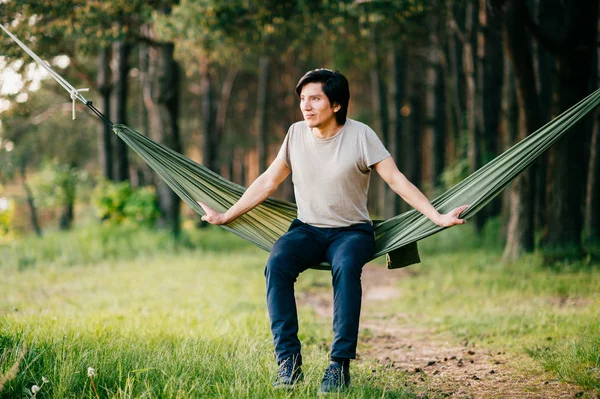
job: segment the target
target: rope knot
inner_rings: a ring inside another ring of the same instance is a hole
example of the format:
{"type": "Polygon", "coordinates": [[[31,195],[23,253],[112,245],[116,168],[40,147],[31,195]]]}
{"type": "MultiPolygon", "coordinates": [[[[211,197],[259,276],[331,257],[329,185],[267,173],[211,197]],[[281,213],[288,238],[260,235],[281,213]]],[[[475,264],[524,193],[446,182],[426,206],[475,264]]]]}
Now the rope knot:
{"type": "Polygon", "coordinates": [[[75,106],[75,101],[81,97],[80,92],[89,91],[89,88],[83,88],[81,89],[74,89],[70,92],[70,96],[72,100],[72,119],[74,120],[76,119],[75,106]]]}

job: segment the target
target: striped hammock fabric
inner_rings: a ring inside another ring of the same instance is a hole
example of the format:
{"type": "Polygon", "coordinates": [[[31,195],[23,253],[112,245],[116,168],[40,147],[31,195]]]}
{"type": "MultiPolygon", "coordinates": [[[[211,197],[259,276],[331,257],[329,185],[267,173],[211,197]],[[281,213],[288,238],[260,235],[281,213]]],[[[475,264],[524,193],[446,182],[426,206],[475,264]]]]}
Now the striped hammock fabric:
{"type": "MultiPolygon", "coordinates": [[[[442,214],[464,204],[471,206],[460,216],[468,220],[495,197],[582,118],[600,104],[600,93],[599,89],[485,165],[458,184],[431,202],[442,214]]],[[[245,188],[225,179],[207,168],[127,127],[118,124],[113,126],[114,132],[148,163],[185,202],[198,214],[204,214],[197,201],[202,202],[223,213],[243,195],[245,188]]],[[[415,242],[445,229],[436,225],[415,209],[384,221],[375,222],[376,250],[373,258],[386,254],[389,268],[403,267],[420,261],[415,242]]],[[[269,198],[254,209],[223,227],[269,252],[277,239],[286,232],[291,222],[296,216],[296,207],[293,203],[269,198]]],[[[321,264],[313,268],[328,269],[329,265],[321,264]]]]}

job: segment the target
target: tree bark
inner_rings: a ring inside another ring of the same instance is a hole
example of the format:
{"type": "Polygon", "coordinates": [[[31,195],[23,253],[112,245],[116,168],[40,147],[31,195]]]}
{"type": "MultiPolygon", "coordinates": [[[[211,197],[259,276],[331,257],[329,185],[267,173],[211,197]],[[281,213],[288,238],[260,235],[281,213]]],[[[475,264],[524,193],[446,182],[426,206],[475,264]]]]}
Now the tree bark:
{"type": "MultiPolygon", "coordinates": [[[[139,99],[137,107],[138,111],[139,124],[141,131],[146,134],[150,134],[148,110],[145,103],[145,89],[150,83],[148,74],[149,62],[149,44],[141,42],[143,43],[139,43],[139,56],[138,60],[139,68],[139,76],[140,82],[139,99]]],[[[137,182],[138,186],[152,185],[156,186],[156,176],[150,166],[145,161],[138,164],[139,168],[137,172],[138,176],[137,182]]],[[[147,23],[141,26],[141,32],[144,37],[149,37],[151,28],[147,23]]]]}
{"type": "MultiPolygon", "coordinates": [[[[405,78],[406,70],[405,66],[406,60],[400,49],[396,48],[389,53],[388,60],[390,67],[389,101],[390,107],[390,141],[389,150],[394,160],[402,167],[403,147],[402,137],[406,126],[402,112],[406,95],[406,91],[405,78]]],[[[386,210],[389,212],[383,214],[386,219],[399,214],[401,211],[401,199],[395,192],[389,190],[390,196],[386,210]]]]}
{"type": "Polygon", "coordinates": [[[424,116],[424,131],[425,141],[430,147],[426,150],[430,155],[428,168],[430,172],[428,184],[433,194],[439,183],[439,179],[443,171],[445,160],[445,122],[443,117],[444,103],[444,92],[443,77],[441,73],[441,64],[442,60],[438,32],[439,28],[438,25],[439,21],[434,11],[427,18],[427,22],[429,33],[429,47],[427,53],[427,63],[425,71],[424,116]]]}
{"type": "Polygon", "coordinates": [[[590,150],[590,159],[586,195],[585,230],[585,240],[588,252],[593,252],[594,257],[599,256],[598,247],[600,247],[600,140],[599,136],[600,124],[600,113],[596,111],[596,116],[590,150]]]}
{"type": "MultiPolygon", "coordinates": [[[[179,67],[173,57],[174,43],[165,43],[149,47],[149,61],[148,70],[149,78],[144,91],[144,98],[148,111],[150,132],[153,139],[180,153],[181,147],[177,120],[179,108],[179,67]]],[[[170,228],[175,237],[179,237],[180,229],[180,199],[161,178],[157,184],[157,193],[160,211],[162,216],[159,223],[163,226],[170,228]]]]}
{"type": "Polygon", "coordinates": [[[463,69],[465,77],[466,86],[465,97],[466,123],[466,128],[468,136],[468,155],[470,170],[471,174],[480,166],[479,138],[477,134],[475,99],[476,93],[474,64],[471,40],[473,28],[473,0],[467,0],[465,15],[465,28],[463,44],[463,69]]]}
{"type": "Polygon", "coordinates": [[[26,194],[26,198],[28,206],[30,213],[30,220],[33,228],[37,236],[40,237],[42,236],[42,231],[40,226],[34,199],[32,191],[27,183],[26,176],[26,164],[27,162],[25,158],[21,158],[20,171],[21,183],[26,194]]]}
{"type": "Polygon", "coordinates": [[[266,109],[268,93],[268,86],[269,60],[269,56],[261,56],[259,60],[258,74],[257,93],[256,118],[256,130],[259,174],[263,172],[267,169],[268,146],[267,123],[267,114],[266,109]]]}
{"type": "MultiPolygon", "coordinates": [[[[543,240],[543,249],[546,259],[550,261],[567,258],[577,258],[583,255],[581,243],[585,197],[586,177],[586,167],[572,167],[580,164],[587,159],[586,147],[589,143],[591,130],[589,122],[584,120],[572,128],[571,132],[554,146],[551,152],[551,171],[552,177],[549,181],[549,189],[552,194],[549,199],[548,226],[547,233],[543,240]]],[[[553,8],[566,18],[564,31],[565,37],[558,60],[558,106],[562,112],[589,94],[591,78],[596,71],[592,69],[597,35],[598,1],[588,2],[566,2],[561,4],[567,9],[553,8]]]]}
{"type": "Polygon", "coordinates": [[[62,191],[65,201],[62,205],[62,210],[59,219],[59,230],[69,230],[72,226],[74,218],[74,207],[77,189],[77,180],[72,176],[76,166],[73,162],[66,171],[67,176],[63,179],[57,189],[62,191]]]}
{"type": "Polygon", "coordinates": [[[215,133],[215,118],[213,102],[213,95],[212,78],[207,60],[202,60],[200,69],[201,107],[203,142],[202,148],[203,160],[204,165],[211,170],[218,173],[218,168],[219,164],[218,157],[219,139],[215,133]]]}
{"type": "MultiPolygon", "coordinates": [[[[503,61],[504,67],[504,72],[502,94],[502,112],[500,134],[500,143],[503,151],[507,150],[516,141],[519,123],[519,112],[516,95],[514,75],[510,60],[506,56],[503,61]]],[[[501,236],[507,237],[508,223],[510,216],[510,209],[511,203],[510,198],[511,188],[502,192],[502,208],[501,212],[502,218],[502,229],[501,236]]]]}
{"type": "MultiPolygon", "coordinates": [[[[507,9],[505,31],[505,40],[506,50],[512,65],[516,82],[517,101],[519,109],[518,140],[523,139],[529,133],[534,131],[539,124],[539,114],[538,101],[533,68],[531,44],[523,22],[522,8],[518,4],[510,3],[507,9]]],[[[510,197],[510,217],[508,225],[507,240],[504,252],[504,260],[511,261],[534,249],[534,216],[533,212],[534,200],[534,186],[535,169],[531,167],[512,183],[510,197]]]]}
{"type": "MultiPolygon", "coordinates": [[[[479,21],[477,59],[480,65],[478,69],[478,105],[480,141],[480,160],[481,166],[493,159],[498,154],[498,149],[503,72],[502,28],[503,22],[502,16],[498,11],[493,12],[485,0],[479,0],[479,21]]],[[[497,216],[500,212],[500,198],[494,200],[479,213],[475,218],[476,227],[478,231],[482,230],[485,223],[490,217],[497,216]]]]}
{"type": "MultiPolygon", "coordinates": [[[[110,53],[110,47],[103,47],[100,52],[98,66],[98,85],[99,91],[102,97],[102,106],[101,110],[107,119],[111,120],[111,95],[112,87],[110,81],[110,69],[109,65],[110,53]]],[[[107,180],[114,180],[113,165],[113,157],[112,140],[113,132],[108,124],[102,123],[99,130],[98,141],[98,148],[99,158],[102,174],[107,180]]]]}
{"type": "MultiPolygon", "coordinates": [[[[387,147],[389,135],[389,124],[388,109],[385,85],[382,78],[382,69],[380,56],[377,44],[377,35],[374,31],[371,41],[371,45],[369,51],[369,55],[371,66],[370,77],[371,91],[371,95],[373,107],[373,114],[376,122],[375,129],[383,144],[387,147]]],[[[383,217],[386,207],[386,197],[389,190],[386,183],[377,176],[376,183],[377,181],[377,208],[376,213],[379,217],[383,217]]]]}
{"type": "Polygon", "coordinates": [[[71,228],[74,218],[74,199],[68,198],[67,202],[63,206],[59,220],[59,229],[65,231],[63,230],[68,230],[71,228]]]}
{"type": "MultiPolygon", "coordinates": [[[[596,110],[594,124],[590,148],[590,158],[586,191],[586,204],[584,234],[587,252],[594,258],[600,257],[600,136],[600,111],[596,110]]],[[[598,77],[600,77],[600,47],[597,47],[594,61],[596,76],[592,79],[596,82],[593,87],[597,86],[598,77]]],[[[597,34],[600,39],[599,31],[600,33],[600,18],[598,21],[597,34]]]]}
{"type": "MultiPolygon", "coordinates": [[[[555,102],[553,98],[554,83],[556,79],[555,61],[554,57],[544,49],[544,47],[536,43],[536,82],[539,95],[540,113],[540,125],[546,124],[552,119],[555,102]]],[[[547,200],[548,194],[547,190],[548,186],[548,151],[535,162],[536,176],[535,211],[535,222],[536,230],[544,229],[547,219],[547,200]]],[[[541,0],[536,0],[538,11],[538,19],[540,24],[550,26],[556,26],[563,23],[554,19],[557,17],[552,15],[553,5],[548,0],[544,0],[544,6],[541,5],[541,0]]]]}
{"type": "Polygon", "coordinates": [[[463,111],[460,92],[459,81],[459,61],[458,48],[456,38],[456,31],[459,29],[453,13],[453,0],[446,0],[448,33],[447,46],[448,59],[447,72],[448,96],[451,113],[452,141],[454,144],[454,150],[453,157],[460,156],[458,153],[457,155],[459,138],[463,130],[463,111]]]}
{"type": "MultiPolygon", "coordinates": [[[[401,150],[402,151],[401,162],[403,173],[415,186],[420,187],[422,182],[421,175],[421,149],[422,121],[423,117],[422,112],[422,76],[414,71],[415,68],[408,68],[407,73],[408,91],[407,95],[408,101],[408,108],[407,113],[409,124],[409,128],[403,130],[401,150]]],[[[411,208],[403,201],[403,210],[407,210],[411,208]]],[[[407,58],[411,58],[415,54],[408,53],[407,58]]]]}
{"type": "MultiPolygon", "coordinates": [[[[128,60],[130,47],[125,41],[118,41],[113,44],[113,60],[112,64],[113,86],[114,87],[113,96],[115,116],[113,122],[126,125],[128,85],[129,64],[128,60]]],[[[129,174],[129,167],[127,146],[124,141],[119,139],[115,136],[116,143],[115,146],[115,156],[116,166],[114,176],[116,181],[123,181],[128,180],[129,174]]]]}
{"type": "MultiPolygon", "coordinates": [[[[238,69],[236,66],[232,66],[227,69],[225,79],[221,87],[221,91],[218,106],[216,112],[214,131],[214,136],[219,138],[225,137],[225,128],[227,120],[227,114],[229,109],[231,97],[236,77],[238,74],[238,69]]],[[[227,153],[227,159],[220,163],[221,168],[232,164],[233,153],[230,148],[223,149],[219,148],[219,151],[227,153]]]]}

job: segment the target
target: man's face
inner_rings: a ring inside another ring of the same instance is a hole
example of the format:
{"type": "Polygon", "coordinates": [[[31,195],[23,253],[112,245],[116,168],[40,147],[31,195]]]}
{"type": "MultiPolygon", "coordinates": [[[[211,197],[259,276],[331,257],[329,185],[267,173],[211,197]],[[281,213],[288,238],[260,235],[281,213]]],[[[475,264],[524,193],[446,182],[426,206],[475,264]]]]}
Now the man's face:
{"type": "Polygon", "coordinates": [[[324,127],[332,123],[336,123],[335,116],[335,112],[339,110],[340,106],[334,103],[332,106],[328,97],[322,90],[322,83],[318,82],[306,83],[302,88],[300,96],[300,107],[306,122],[309,128],[317,127],[316,128],[324,127]]]}

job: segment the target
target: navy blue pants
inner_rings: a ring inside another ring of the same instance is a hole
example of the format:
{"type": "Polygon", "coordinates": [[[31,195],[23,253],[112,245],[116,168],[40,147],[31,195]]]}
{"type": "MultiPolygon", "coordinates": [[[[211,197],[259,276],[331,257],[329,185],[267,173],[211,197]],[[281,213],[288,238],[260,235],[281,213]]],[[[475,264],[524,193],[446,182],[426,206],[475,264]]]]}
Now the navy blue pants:
{"type": "Polygon", "coordinates": [[[364,264],[372,258],[374,251],[374,238],[373,227],[369,222],[340,228],[317,228],[295,219],[288,230],[275,244],[271,252],[265,268],[267,302],[276,354],[278,362],[293,356],[298,365],[302,363],[300,342],[298,338],[298,321],[294,290],[294,284],[299,274],[310,267],[325,261],[332,265],[333,303],[333,329],[334,335],[331,351],[331,358],[355,359],[362,296],[361,275],[364,264]]]}

